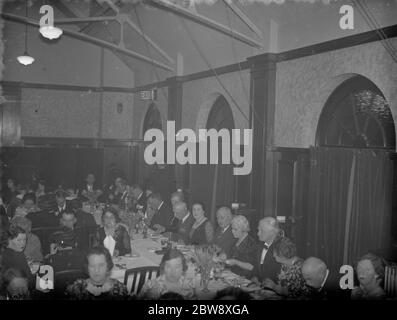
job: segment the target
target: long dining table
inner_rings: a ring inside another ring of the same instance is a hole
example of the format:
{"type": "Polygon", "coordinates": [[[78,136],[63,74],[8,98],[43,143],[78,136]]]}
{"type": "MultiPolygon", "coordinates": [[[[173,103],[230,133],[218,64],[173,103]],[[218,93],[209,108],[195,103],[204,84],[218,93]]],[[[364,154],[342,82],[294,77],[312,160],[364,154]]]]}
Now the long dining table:
{"type": "MultiPolygon", "coordinates": [[[[153,237],[143,238],[140,236],[134,236],[131,242],[131,246],[132,250],[130,255],[113,258],[114,266],[111,273],[111,277],[123,283],[126,270],[134,268],[150,266],[159,266],[163,255],[159,252],[162,248],[161,240],[165,238],[159,237],[153,237]]],[[[188,260],[188,269],[186,273],[186,277],[191,279],[194,283],[196,291],[197,298],[202,300],[213,299],[218,291],[231,286],[239,287],[244,290],[251,293],[252,296],[257,299],[277,299],[279,298],[270,292],[265,293],[265,295],[259,296],[254,293],[255,289],[249,286],[251,283],[249,280],[235,274],[228,270],[224,270],[221,275],[221,276],[211,279],[208,284],[208,290],[202,290],[200,275],[196,273],[194,265],[188,260]]]]}

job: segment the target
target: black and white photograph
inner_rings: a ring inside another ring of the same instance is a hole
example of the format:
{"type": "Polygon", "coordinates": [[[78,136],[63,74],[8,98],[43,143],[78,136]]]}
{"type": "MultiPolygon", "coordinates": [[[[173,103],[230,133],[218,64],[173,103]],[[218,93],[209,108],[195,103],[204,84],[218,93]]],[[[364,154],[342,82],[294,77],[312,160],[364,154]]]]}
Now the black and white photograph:
{"type": "Polygon", "coordinates": [[[6,300],[54,301],[109,300],[144,306],[144,319],[239,315],[242,319],[262,314],[253,301],[295,301],[299,304],[332,301],[354,304],[356,300],[397,301],[397,0],[1,0],[0,11],[0,315],[6,300]]]}

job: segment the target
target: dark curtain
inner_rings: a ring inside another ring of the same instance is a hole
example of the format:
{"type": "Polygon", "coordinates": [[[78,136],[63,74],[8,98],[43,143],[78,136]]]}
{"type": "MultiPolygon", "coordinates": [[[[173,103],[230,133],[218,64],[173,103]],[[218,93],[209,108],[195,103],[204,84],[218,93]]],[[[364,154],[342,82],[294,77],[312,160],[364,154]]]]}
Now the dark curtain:
{"type": "Polygon", "coordinates": [[[310,169],[309,200],[309,211],[306,217],[307,235],[307,255],[317,256],[325,261],[329,267],[339,271],[341,265],[354,262],[357,256],[369,250],[389,245],[391,208],[391,186],[392,168],[387,151],[362,150],[339,148],[311,148],[310,153],[311,162],[310,169]]]}
{"type": "Polygon", "coordinates": [[[346,236],[349,244],[346,254],[345,252],[347,263],[353,263],[360,256],[370,251],[375,251],[390,246],[391,236],[392,190],[392,163],[389,153],[385,151],[357,150],[355,154],[357,158],[355,179],[349,232],[346,236]]]}

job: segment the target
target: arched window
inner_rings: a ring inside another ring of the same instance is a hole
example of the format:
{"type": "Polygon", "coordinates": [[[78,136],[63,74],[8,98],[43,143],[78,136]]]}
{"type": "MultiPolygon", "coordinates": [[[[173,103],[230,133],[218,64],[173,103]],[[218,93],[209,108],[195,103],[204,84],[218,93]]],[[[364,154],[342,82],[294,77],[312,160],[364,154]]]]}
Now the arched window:
{"type": "Polygon", "coordinates": [[[150,129],[158,129],[162,130],[162,123],[161,116],[160,112],[154,103],[152,103],[149,107],[144,119],[143,128],[143,135],[144,137],[145,132],[150,129]]]}
{"type": "Polygon", "coordinates": [[[395,149],[395,128],[391,112],[387,102],[381,92],[376,85],[366,78],[361,76],[356,76],[341,84],[330,96],[321,114],[317,130],[316,144],[319,146],[334,146],[364,148],[378,148],[395,149]]]}
{"type": "Polygon", "coordinates": [[[209,114],[206,127],[209,129],[214,129],[219,130],[224,128],[229,130],[231,135],[231,131],[234,127],[233,115],[229,105],[227,101],[223,96],[219,96],[216,100],[209,114]]]}

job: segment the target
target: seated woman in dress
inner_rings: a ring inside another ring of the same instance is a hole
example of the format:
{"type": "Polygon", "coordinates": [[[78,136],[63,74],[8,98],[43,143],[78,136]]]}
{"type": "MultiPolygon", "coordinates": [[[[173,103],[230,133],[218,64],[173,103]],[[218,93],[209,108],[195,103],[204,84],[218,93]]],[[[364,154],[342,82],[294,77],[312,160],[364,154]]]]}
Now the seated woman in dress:
{"type": "Polygon", "coordinates": [[[0,300],[30,300],[30,294],[27,275],[22,271],[18,269],[14,268],[10,268],[3,273],[0,283],[2,283],[0,290],[0,300]]]}
{"type": "Polygon", "coordinates": [[[281,270],[278,276],[278,284],[269,279],[264,280],[264,285],[272,289],[277,293],[291,299],[306,298],[310,292],[303,277],[301,270],[302,268],[303,260],[297,256],[297,249],[295,244],[287,237],[283,237],[274,242],[273,255],[276,261],[281,264],[281,270]]]}
{"type": "Polygon", "coordinates": [[[354,300],[380,300],[385,298],[387,293],[383,290],[383,286],[385,271],[385,262],[379,257],[373,254],[369,253],[360,258],[356,265],[355,269],[359,283],[359,286],[354,288],[351,293],[351,298],[354,300]]]}
{"type": "Polygon", "coordinates": [[[113,269],[113,263],[112,258],[108,250],[104,247],[93,247],[88,253],[86,257],[87,270],[89,277],[88,279],[79,279],[67,287],[66,294],[71,300],[120,300],[127,299],[129,296],[126,286],[117,280],[110,278],[112,267],[113,269]]]}
{"type": "Polygon", "coordinates": [[[248,234],[250,229],[249,225],[249,221],[245,217],[241,215],[236,215],[232,220],[231,224],[233,236],[237,239],[237,241],[233,248],[229,257],[227,257],[226,264],[230,266],[231,271],[236,274],[240,275],[244,277],[248,277],[253,269],[256,249],[256,244],[254,239],[248,234]]]}
{"type": "Polygon", "coordinates": [[[199,202],[195,202],[192,206],[192,214],[195,220],[190,232],[189,236],[190,240],[190,244],[195,245],[209,244],[212,243],[214,236],[214,229],[210,221],[206,218],[205,213],[205,209],[204,204],[199,202]]]}
{"type": "Polygon", "coordinates": [[[194,286],[193,282],[186,279],[185,274],[187,269],[187,265],[183,255],[178,249],[170,249],[163,256],[160,266],[160,276],[154,280],[148,280],[144,285],[141,291],[140,296],[146,299],[158,299],[166,293],[171,292],[179,294],[185,299],[190,299],[194,298],[194,286]]]}
{"type": "Polygon", "coordinates": [[[26,246],[26,242],[27,236],[25,230],[19,227],[14,225],[10,225],[7,235],[7,247],[3,250],[2,255],[2,264],[3,270],[6,270],[12,268],[18,269],[25,273],[29,281],[29,286],[34,286],[34,279],[26,258],[23,252],[26,246]]]}
{"type": "Polygon", "coordinates": [[[103,227],[99,228],[97,234],[97,239],[98,245],[102,245],[106,247],[114,257],[129,254],[131,253],[131,247],[130,238],[126,227],[120,223],[117,211],[113,207],[109,207],[104,210],[102,217],[103,227]]]}
{"type": "Polygon", "coordinates": [[[16,217],[11,220],[11,224],[18,226],[25,230],[27,238],[26,245],[25,250],[24,248],[24,253],[28,261],[40,262],[43,260],[43,256],[42,252],[40,239],[36,235],[31,233],[32,224],[30,220],[24,217],[16,217]]]}

